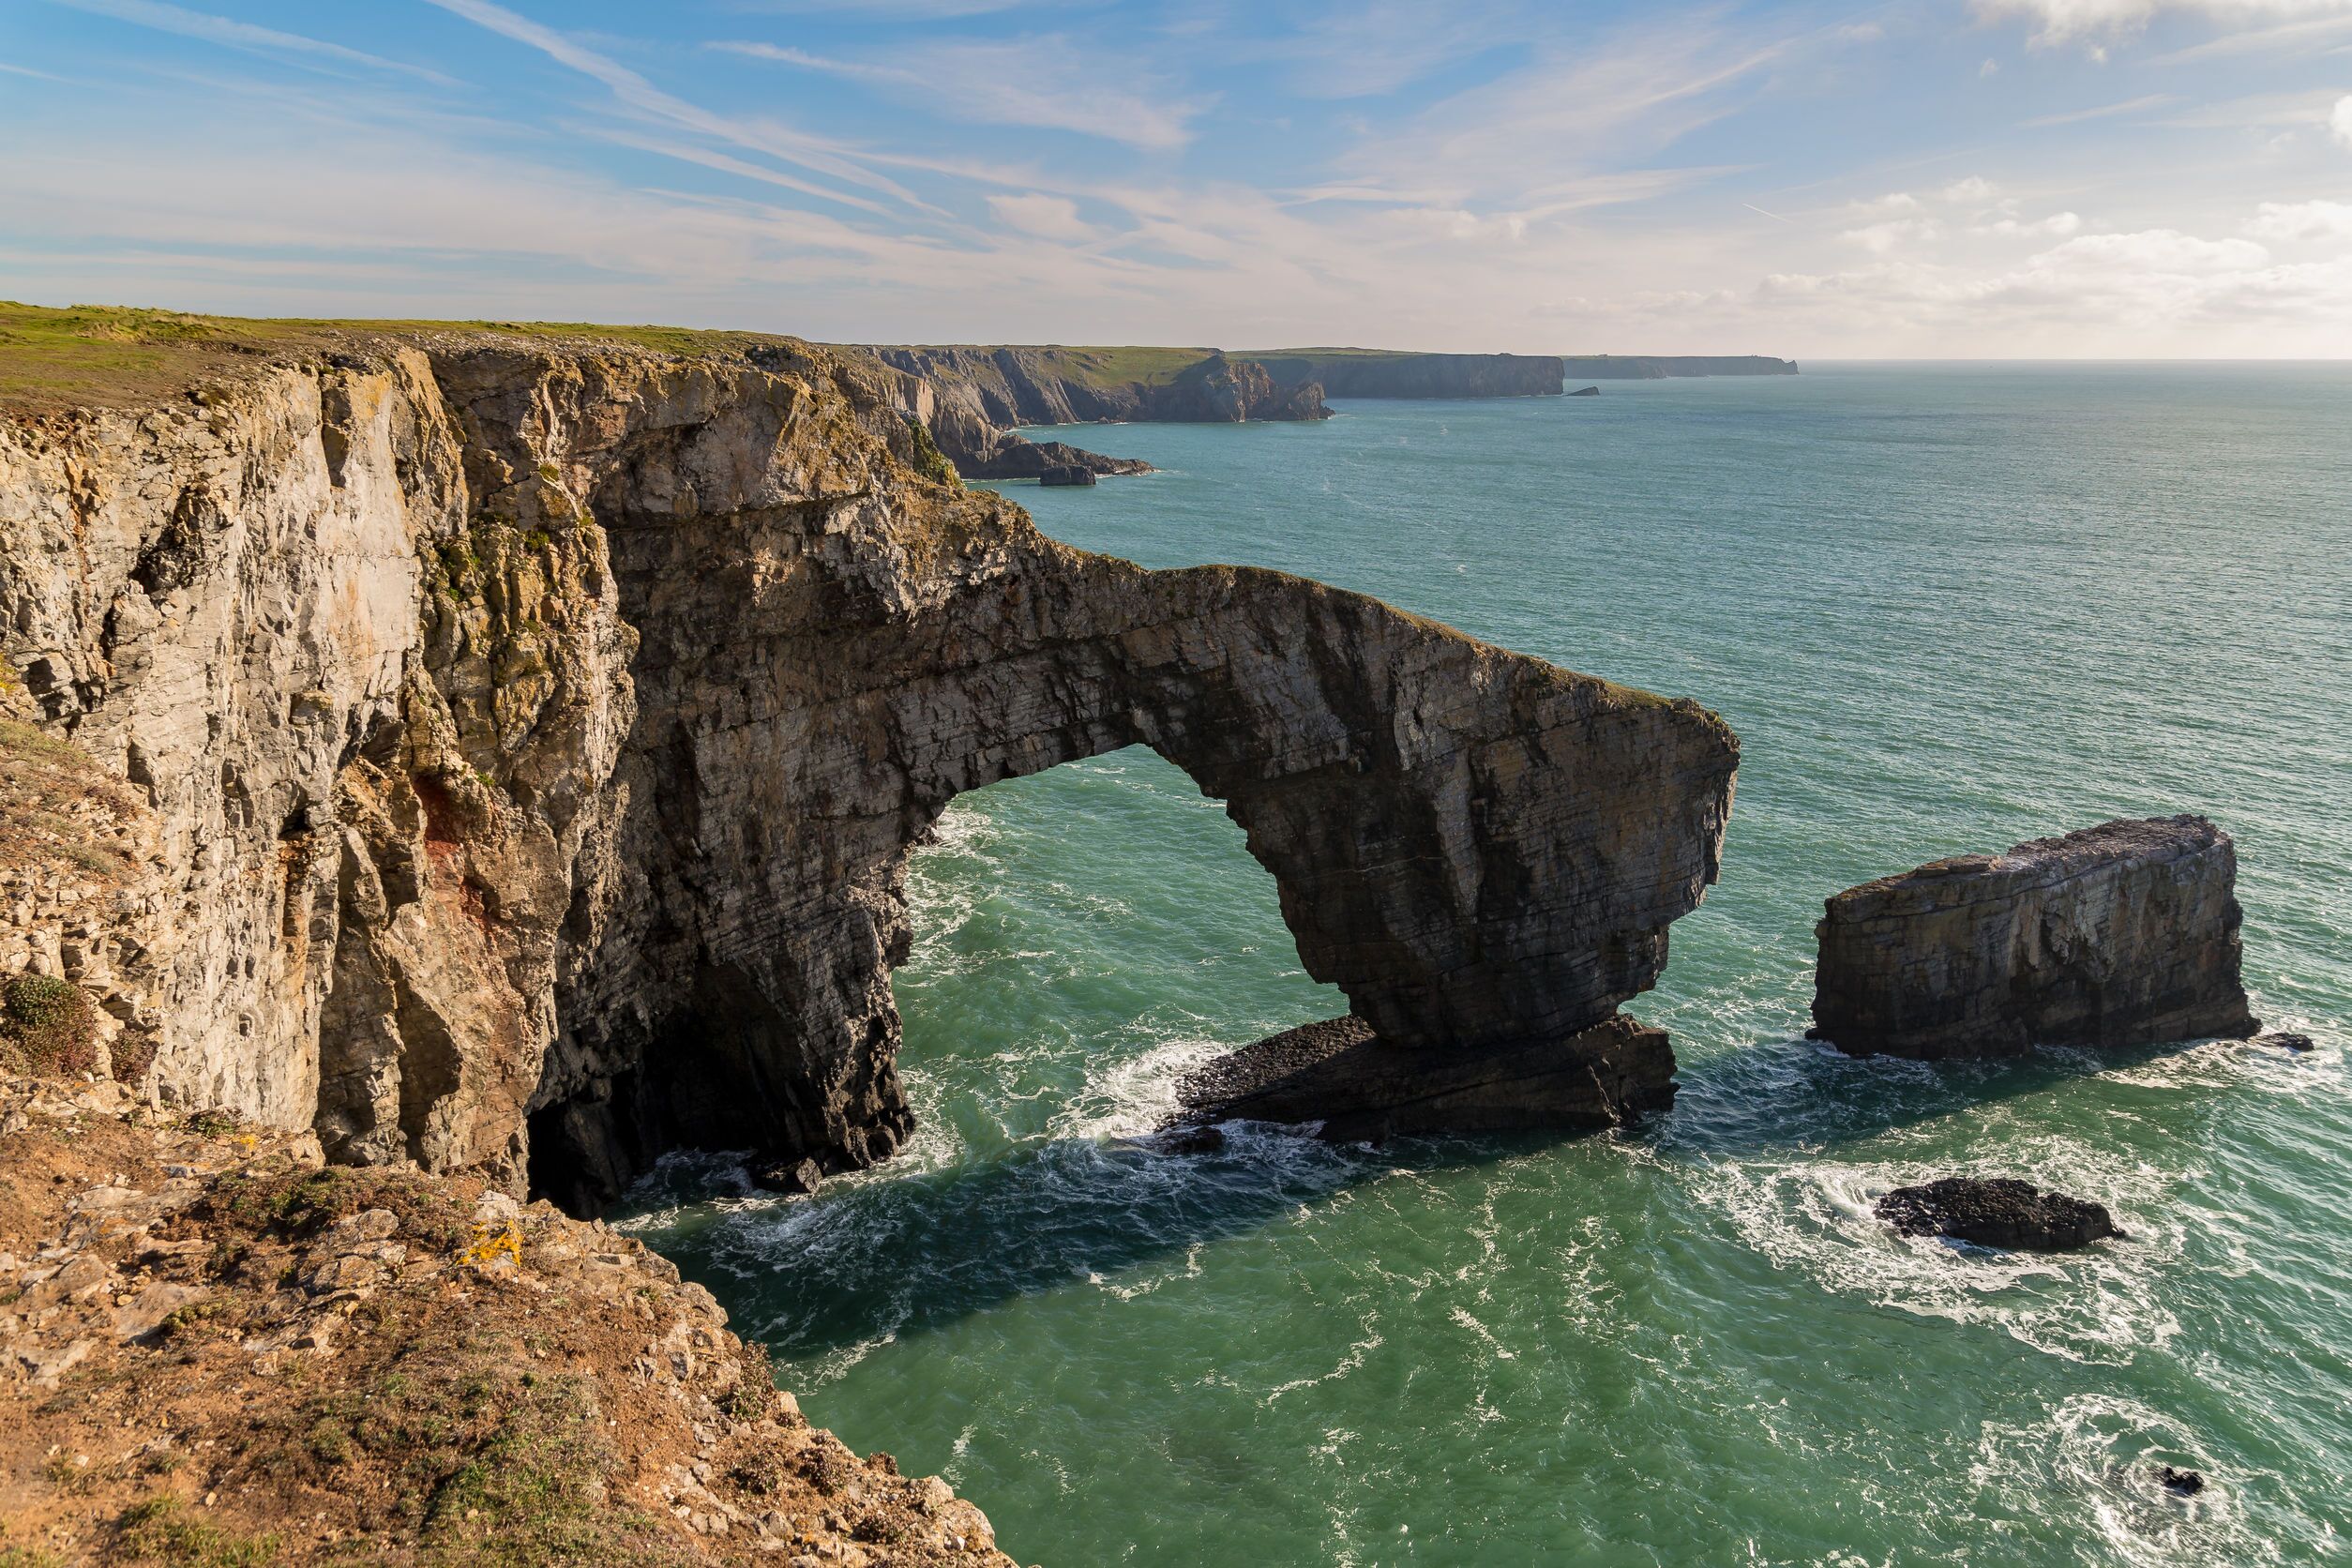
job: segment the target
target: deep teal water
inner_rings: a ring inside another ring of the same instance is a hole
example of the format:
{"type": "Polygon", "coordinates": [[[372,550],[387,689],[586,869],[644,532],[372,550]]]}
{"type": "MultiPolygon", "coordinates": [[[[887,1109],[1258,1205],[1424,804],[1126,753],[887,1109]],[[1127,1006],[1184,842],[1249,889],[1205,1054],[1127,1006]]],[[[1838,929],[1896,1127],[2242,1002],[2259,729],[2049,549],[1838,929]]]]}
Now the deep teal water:
{"type": "Polygon", "coordinates": [[[1092,429],[1078,439],[1165,470],[1074,492],[1010,487],[1056,536],[1158,565],[1239,560],[1322,576],[1576,668],[1706,701],[1741,732],[1744,758],[1722,886],[1677,929],[1665,984],[1630,1008],[1675,1033],[1684,1088],[1671,1116],[1626,1138],[1410,1142],[1373,1153],[1259,1132],[1214,1157],[1162,1157],[1120,1140],[1154,1123],[1184,1063],[1341,1006],[1300,972],[1267,880],[1218,807],[1150,753],[1126,752],[965,796],[913,874],[920,942],[897,982],[922,1130],[905,1158],[799,1200],[729,1194],[707,1165],[676,1161],[639,1192],[637,1224],[768,1343],[814,1419],[972,1496],[1025,1562],[1182,1564],[2295,1564],[2352,1561],[2352,367],[1847,367],[1785,379],[1610,384],[1597,400],[1352,404],[1326,426],[1092,429]],[[1813,922],[1824,896],[1865,877],[2125,813],[2209,811],[2239,837],[2249,978],[2263,1017],[2322,1039],[2304,1059],[2232,1044],[1962,1067],[1848,1062],[1803,1041],[1813,922]],[[1867,1211],[1884,1186],[1947,1170],[2024,1174],[2105,1200],[2135,1241],[2030,1262],[1889,1236],[1867,1211]],[[2211,1481],[2193,1502],[2166,1497],[2148,1470],[2192,1464],[2211,1481]]]}

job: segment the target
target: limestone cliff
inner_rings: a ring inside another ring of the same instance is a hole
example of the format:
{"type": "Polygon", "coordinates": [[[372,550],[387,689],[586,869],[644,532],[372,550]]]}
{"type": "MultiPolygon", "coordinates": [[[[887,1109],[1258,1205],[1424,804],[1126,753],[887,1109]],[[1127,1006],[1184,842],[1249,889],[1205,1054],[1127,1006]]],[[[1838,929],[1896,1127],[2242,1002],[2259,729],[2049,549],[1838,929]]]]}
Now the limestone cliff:
{"type": "Polygon", "coordinates": [[[1560,395],[1564,386],[1562,364],[1558,356],[1500,354],[1433,354],[1349,350],[1289,350],[1251,354],[1284,384],[1319,384],[1326,397],[1377,399],[1480,399],[1560,395]]]}
{"type": "Polygon", "coordinates": [[[1847,890],[1831,898],[1817,932],[1820,943],[1813,1032],[1849,1052],[1938,1058],[2013,1055],[2038,1044],[2119,1045],[2252,1034],[2258,1029],[2240,981],[2240,912],[2234,896],[2236,856],[2231,837],[2200,817],[2115,822],[2057,837],[2020,843],[2001,854],[1957,856],[1847,890]]]}
{"type": "Polygon", "coordinates": [[[1761,355],[1605,355],[1568,356],[1562,363],[1565,374],[1580,380],[1772,375],[1793,375],[1800,372],[1794,361],[1761,355]]]}
{"type": "Polygon", "coordinates": [[[775,339],[687,354],[510,333],[338,333],[153,407],[92,408],[0,422],[0,634],[44,737],[69,740],[134,793],[136,886],[110,895],[111,953],[66,947],[54,897],[1,906],[20,964],[65,971],[99,996],[139,1078],[168,1103],[228,1105],[276,1127],[315,1127],[331,1160],[468,1170],[589,1208],[671,1145],[747,1148],[839,1169],[885,1157],[909,1131],[887,973],[907,950],[904,856],[957,792],[1123,746],[1151,744],[1222,799],[1275,880],[1306,970],[1338,986],[1388,1046],[1433,1050],[1570,1040],[1656,979],[1670,922],[1696,903],[1716,869],[1737,744],[1713,716],[1492,648],[1372,600],[1274,573],[1225,567],[1156,573],[1054,544],[1005,501],[919,477],[905,378],[870,361],[775,339]]]}

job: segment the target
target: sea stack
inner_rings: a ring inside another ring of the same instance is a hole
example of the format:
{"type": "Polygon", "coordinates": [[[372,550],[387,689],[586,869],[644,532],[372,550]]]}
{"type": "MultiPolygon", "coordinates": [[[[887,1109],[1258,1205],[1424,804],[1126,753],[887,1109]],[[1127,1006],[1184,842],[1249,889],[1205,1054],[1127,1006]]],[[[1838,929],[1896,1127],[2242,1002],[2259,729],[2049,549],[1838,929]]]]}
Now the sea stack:
{"type": "Polygon", "coordinates": [[[2112,1047],[2213,1036],[2245,1038],[2257,1032],[2240,979],[2240,909],[2234,897],[2235,850],[2229,836],[2202,817],[2118,821],[2016,846],[2002,853],[1956,856],[1849,889],[1832,897],[1816,930],[1819,944],[1813,1034],[1851,1054],[1893,1054],[1927,1060],[2009,1056],[2045,1043],[2112,1047]]]}

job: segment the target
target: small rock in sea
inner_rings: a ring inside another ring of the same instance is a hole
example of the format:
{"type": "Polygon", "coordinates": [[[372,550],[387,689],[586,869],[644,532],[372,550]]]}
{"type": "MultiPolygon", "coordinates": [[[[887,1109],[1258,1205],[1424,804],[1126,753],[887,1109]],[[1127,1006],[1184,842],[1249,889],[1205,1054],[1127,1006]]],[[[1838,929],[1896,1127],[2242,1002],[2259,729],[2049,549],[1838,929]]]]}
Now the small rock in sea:
{"type": "Polygon", "coordinates": [[[1600,388],[1596,385],[1589,385],[1566,394],[1572,397],[1596,397],[1600,395],[1600,388]]]}
{"type": "Polygon", "coordinates": [[[1042,486],[1092,486],[1097,483],[1096,475],[1091,468],[1078,464],[1047,466],[1039,473],[1038,483],[1042,486]]]}
{"type": "Polygon", "coordinates": [[[2058,1251],[2078,1249],[2103,1238],[2128,1239],[2103,1206],[2052,1191],[2047,1193],[2017,1179],[1948,1178],[1920,1185],[1898,1188],[1878,1199],[1875,1212],[1906,1236],[1942,1236],[2005,1250],[2058,1251]]]}
{"type": "Polygon", "coordinates": [[[2256,1046],[2281,1048],[2293,1053],[2308,1052],[2314,1048],[2314,1043],[2311,1037],[2303,1033],[2288,1032],[2269,1032],[2254,1037],[2251,1043],[2256,1046]]]}
{"type": "Polygon", "coordinates": [[[749,1168],[749,1176],[754,1184],[766,1190],[791,1194],[813,1193],[822,1182],[822,1170],[814,1158],[803,1158],[796,1161],[782,1160],[753,1164],[749,1168]]]}
{"type": "Polygon", "coordinates": [[[2193,1470],[2179,1470],[2166,1464],[2160,1468],[2159,1479],[2166,1490],[2178,1496],[2187,1497],[2195,1495],[2203,1489],[2206,1484],[2201,1473],[2193,1470]]]}
{"type": "Polygon", "coordinates": [[[1223,1131],[1216,1126],[1208,1124],[1192,1124],[1170,1128],[1154,1138],[1154,1145],[1162,1153],[1172,1154],[1200,1154],[1219,1153],[1227,1147],[1228,1139],[1223,1131]]]}

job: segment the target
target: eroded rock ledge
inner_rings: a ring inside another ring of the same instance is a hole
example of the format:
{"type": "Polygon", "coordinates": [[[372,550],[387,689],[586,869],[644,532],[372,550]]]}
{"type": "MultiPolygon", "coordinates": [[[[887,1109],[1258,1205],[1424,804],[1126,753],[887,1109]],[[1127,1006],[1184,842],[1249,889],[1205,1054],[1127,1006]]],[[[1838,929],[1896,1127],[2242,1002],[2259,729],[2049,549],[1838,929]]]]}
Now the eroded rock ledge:
{"type": "Polygon", "coordinates": [[[1964,854],[1849,889],[1832,897],[1816,931],[1820,944],[1813,1033],[1852,1054],[1885,1053],[1930,1059],[2015,1055],[2039,1043],[2114,1047],[2256,1033],[2241,981],[2240,911],[2234,896],[2236,856],[2231,837],[2202,817],[2179,818],[2115,821],[2060,837],[2022,843],[1998,855],[1964,854]]]}
{"type": "Polygon", "coordinates": [[[315,1129],[332,1161],[468,1170],[592,1209],[663,1150],[685,1142],[853,1168],[886,1156],[909,1131],[887,972],[907,950],[904,856],[957,792],[1131,744],[1152,745],[1223,801],[1273,876],[1307,972],[1338,986],[1387,1047],[1433,1052],[1560,1043],[1606,1020],[1663,967],[1666,930],[1714,878],[1738,747],[1713,715],[1501,651],[1372,600],[1275,573],[1221,566],[1156,573],[1053,543],[1008,502],[920,478],[903,377],[874,363],[774,339],[697,355],[454,332],[344,339],[145,411],[98,410],[0,423],[0,626],[31,712],[145,799],[121,837],[143,857],[109,895],[109,943],[64,938],[41,922],[83,917],[67,867],[15,946],[100,997],[116,1063],[153,1054],[143,1080],[168,1104],[230,1106],[272,1127],[315,1129]]]}

